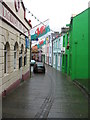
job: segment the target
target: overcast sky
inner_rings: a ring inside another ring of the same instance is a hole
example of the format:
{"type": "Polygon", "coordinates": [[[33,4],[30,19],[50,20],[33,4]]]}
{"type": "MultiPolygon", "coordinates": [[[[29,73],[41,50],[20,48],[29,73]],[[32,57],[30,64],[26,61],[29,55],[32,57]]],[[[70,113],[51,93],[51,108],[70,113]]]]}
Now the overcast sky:
{"type": "MultiPolygon", "coordinates": [[[[88,4],[89,0],[23,0],[25,7],[29,9],[34,15],[35,16],[41,21],[43,21],[49,18],[49,22],[50,28],[54,30],[55,31],[59,31],[59,32],[61,31],[61,27],[65,27],[67,23],[68,24],[70,22],[70,18],[72,14],[78,14],[88,8],[88,4]]],[[[31,20],[32,26],[34,26],[38,24],[40,22],[37,22],[33,16],[30,15],[32,14],[27,14],[29,20],[30,18],[31,20]]]]}

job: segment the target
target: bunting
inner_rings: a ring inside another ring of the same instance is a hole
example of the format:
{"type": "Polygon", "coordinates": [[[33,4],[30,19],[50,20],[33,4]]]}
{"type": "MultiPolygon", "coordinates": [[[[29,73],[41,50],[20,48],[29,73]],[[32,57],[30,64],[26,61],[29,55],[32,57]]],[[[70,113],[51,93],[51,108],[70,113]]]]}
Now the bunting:
{"type": "Polygon", "coordinates": [[[40,44],[37,44],[37,47],[40,48],[44,45],[46,44],[46,40],[43,41],[43,40],[38,43],[40,44]]]}
{"type": "Polygon", "coordinates": [[[43,25],[39,24],[41,25],[38,25],[38,27],[36,27],[30,30],[31,37],[31,41],[38,41],[38,37],[39,38],[45,35],[49,32],[50,32],[50,28],[48,24],[48,20],[46,21],[45,21],[43,25]]]}

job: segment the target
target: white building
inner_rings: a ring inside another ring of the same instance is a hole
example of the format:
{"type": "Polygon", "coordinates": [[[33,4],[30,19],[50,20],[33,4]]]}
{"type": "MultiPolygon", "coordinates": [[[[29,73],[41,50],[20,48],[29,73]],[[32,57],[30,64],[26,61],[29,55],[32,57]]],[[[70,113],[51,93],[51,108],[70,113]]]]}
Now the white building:
{"type": "Polygon", "coordinates": [[[32,26],[31,25],[27,20],[25,17],[25,8],[23,2],[22,2],[19,0],[18,1],[17,3],[17,0],[10,0],[10,2],[6,1],[8,0],[1,0],[0,2],[0,38],[0,86],[2,87],[1,92],[4,95],[8,93],[10,91],[18,86],[22,80],[26,80],[30,75],[29,67],[30,65],[30,51],[29,46],[28,32],[32,26]],[[2,1],[4,2],[2,3],[1,1],[2,1]]]}
{"type": "Polygon", "coordinates": [[[46,50],[45,51],[46,44],[42,46],[42,53],[41,58],[42,62],[46,63],[45,62],[45,58],[46,50]]]}
{"type": "Polygon", "coordinates": [[[53,34],[49,35],[49,65],[52,66],[52,35],[53,34]]]}

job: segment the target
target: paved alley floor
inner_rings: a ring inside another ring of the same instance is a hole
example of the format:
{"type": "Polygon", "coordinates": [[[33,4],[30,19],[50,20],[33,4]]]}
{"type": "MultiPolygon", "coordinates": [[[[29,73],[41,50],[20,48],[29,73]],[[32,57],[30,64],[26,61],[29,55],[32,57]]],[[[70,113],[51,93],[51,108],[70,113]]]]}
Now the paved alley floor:
{"type": "Polygon", "coordinates": [[[46,66],[46,73],[44,74],[33,74],[32,72],[32,78],[23,83],[15,90],[5,97],[3,98],[2,105],[3,118],[87,118],[88,116],[88,100],[85,96],[80,90],[80,89],[75,86],[72,81],[68,79],[65,75],[60,72],[49,66],[46,66]]]}

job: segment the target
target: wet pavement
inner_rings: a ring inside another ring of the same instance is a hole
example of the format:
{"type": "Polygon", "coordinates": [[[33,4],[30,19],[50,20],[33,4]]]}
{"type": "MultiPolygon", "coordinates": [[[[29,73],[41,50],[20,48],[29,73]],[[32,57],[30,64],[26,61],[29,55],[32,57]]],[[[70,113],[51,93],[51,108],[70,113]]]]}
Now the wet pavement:
{"type": "Polygon", "coordinates": [[[56,70],[49,66],[46,66],[46,73],[44,74],[33,74],[32,72],[32,78],[22,83],[21,84],[18,88],[10,93],[10,94],[3,98],[2,106],[3,118],[87,118],[88,116],[88,100],[84,94],[80,91],[80,89],[75,86],[72,81],[68,78],[62,73],[56,70]]]}

